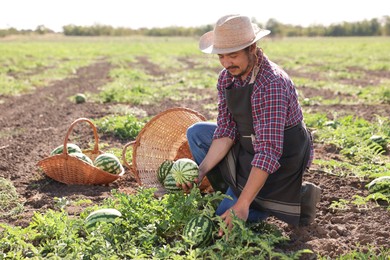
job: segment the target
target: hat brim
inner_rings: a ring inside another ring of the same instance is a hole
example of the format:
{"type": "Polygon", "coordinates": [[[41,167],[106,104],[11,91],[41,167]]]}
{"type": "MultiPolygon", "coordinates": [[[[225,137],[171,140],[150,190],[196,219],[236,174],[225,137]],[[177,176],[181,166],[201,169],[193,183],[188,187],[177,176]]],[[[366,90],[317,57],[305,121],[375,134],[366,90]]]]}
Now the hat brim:
{"type": "Polygon", "coordinates": [[[201,36],[199,43],[199,48],[202,52],[210,54],[224,54],[238,51],[243,49],[247,47],[256,42],[266,35],[270,34],[270,30],[263,29],[259,29],[259,31],[255,33],[255,38],[250,42],[237,46],[230,48],[223,48],[225,49],[216,48],[213,43],[214,41],[214,31],[210,31],[201,36]]]}

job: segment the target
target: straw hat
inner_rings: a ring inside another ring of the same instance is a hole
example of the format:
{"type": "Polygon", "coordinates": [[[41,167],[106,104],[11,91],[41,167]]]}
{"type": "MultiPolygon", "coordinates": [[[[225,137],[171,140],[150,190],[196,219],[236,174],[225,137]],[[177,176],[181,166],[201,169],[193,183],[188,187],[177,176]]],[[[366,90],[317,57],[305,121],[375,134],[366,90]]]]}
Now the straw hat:
{"type": "Polygon", "coordinates": [[[214,30],[206,33],[200,38],[199,47],[202,52],[206,53],[225,54],[241,50],[256,42],[261,38],[269,34],[269,30],[262,29],[250,21],[249,17],[240,15],[226,15],[219,19],[216,24],[214,30]]]}

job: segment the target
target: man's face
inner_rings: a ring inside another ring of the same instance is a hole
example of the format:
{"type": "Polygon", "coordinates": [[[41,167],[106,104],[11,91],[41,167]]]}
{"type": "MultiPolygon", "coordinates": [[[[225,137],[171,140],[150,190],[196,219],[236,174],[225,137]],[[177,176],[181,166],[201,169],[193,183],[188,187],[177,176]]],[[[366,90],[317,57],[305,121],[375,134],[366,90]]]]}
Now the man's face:
{"type": "Polygon", "coordinates": [[[251,64],[248,51],[243,50],[226,54],[218,54],[219,60],[222,66],[230,72],[233,76],[237,77],[241,77],[245,79],[247,75],[248,75],[253,64],[251,64]]]}

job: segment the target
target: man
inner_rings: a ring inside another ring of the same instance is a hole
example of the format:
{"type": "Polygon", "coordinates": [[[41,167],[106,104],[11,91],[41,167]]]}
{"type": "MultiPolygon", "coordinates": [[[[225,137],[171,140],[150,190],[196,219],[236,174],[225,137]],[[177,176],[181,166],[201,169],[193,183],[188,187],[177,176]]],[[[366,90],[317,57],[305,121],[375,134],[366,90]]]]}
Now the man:
{"type": "MultiPolygon", "coordinates": [[[[227,15],[218,20],[213,31],[205,33],[200,39],[199,47],[204,53],[217,54],[220,62],[224,69],[220,72],[217,85],[218,93],[218,112],[217,123],[205,122],[196,123],[188,129],[187,134],[189,145],[195,161],[199,164],[199,176],[196,182],[200,182],[206,174],[214,190],[225,192],[233,199],[225,198],[216,210],[216,214],[221,216],[230,228],[232,225],[232,211],[239,218],[249,222],[265,220],[270,214],[292,225],[308,225],[315,217],[316,204],[320,198],[320,189],[312,183],[302,183],[302,176],[306,168],[310,166],[313,156],[313,146],[310,134],[303,123],[303,116],[294,84],[286,73],[268,58],[256,44],[258,40],[269,34],[270,30],[265,30],[252,23],[248,17],[239,15],[227,15]]],[[[193,186],[189,183],[182,188],[188,190],[193,186]]]]}

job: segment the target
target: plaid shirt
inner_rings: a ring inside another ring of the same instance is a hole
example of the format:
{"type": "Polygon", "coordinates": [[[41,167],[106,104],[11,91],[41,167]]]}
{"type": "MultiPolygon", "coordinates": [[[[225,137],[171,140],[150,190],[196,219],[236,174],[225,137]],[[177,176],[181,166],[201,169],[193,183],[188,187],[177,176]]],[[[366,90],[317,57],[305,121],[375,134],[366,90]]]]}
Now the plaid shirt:
{"type": "MultiPolygon", "coordinates": [[[[278,161],[281,157],[283,150],[284,131],[285,127],[296,125],[303,120],[303,116],[301,108],[298,101],[298,94],[292,81],[286,73],[277,65],[271,61],[259,50],[258,55],[259,59],[258,62],[262,62],[259,72],[254,83],[251,99],[252,107],[253,127],[255,131],[256,139],[253,143],[255,154],[251,165],[261,169],[270,174],[275,172],[280,166],[278,161]]],[[[217,128],[214,134],[214,139],[225,137],[229,137],[236,142],[239,136],[236,124],[232,119],[232,116],[228,110],[225,95],[225,89],[233,82],[233,76],[225,69],[220,72],[217,85],[218,93],[218,107],[217,128]]],[[[233,88],[238,88],[243,87],[250,82],[251,72],[244,82],[239,78],[234,78],[233,88]]],[[[311,157],[308,166],[310,166],[313,155],[313,147],[311,147],[311,157]]]]}

